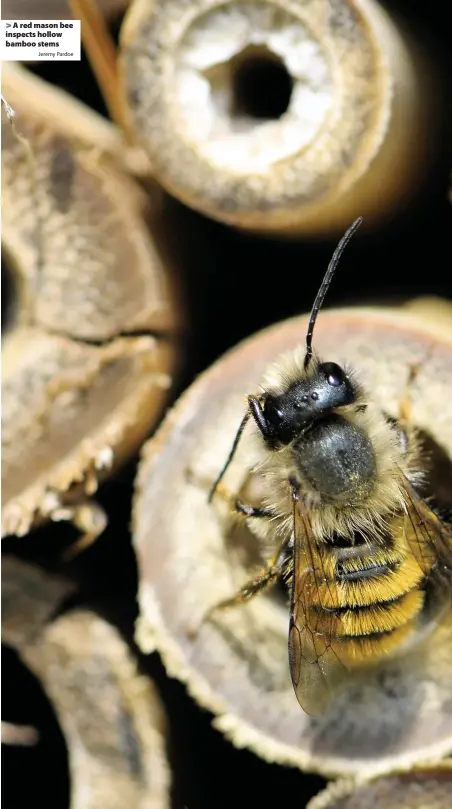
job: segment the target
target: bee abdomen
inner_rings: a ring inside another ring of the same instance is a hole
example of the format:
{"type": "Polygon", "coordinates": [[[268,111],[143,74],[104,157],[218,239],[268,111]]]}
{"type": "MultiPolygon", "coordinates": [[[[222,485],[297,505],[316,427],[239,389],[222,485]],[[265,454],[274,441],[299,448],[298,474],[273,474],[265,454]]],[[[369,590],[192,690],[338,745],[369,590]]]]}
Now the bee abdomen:
{"type": "Polygon", "coordinates": [[[418,630],[426,605],[426,585],[432,561],[429,557],[421,563],[406,542],[378,542],[343,547],[337,544],[317,546],[305,583],[306,623],[314,639],[323,638],[327,645],[345,665],[357,666],[369,663],[375,663],[399,650],[418,630]]]}
{"type": "Polygon", "coordinates": [[[308,624],[314,632],[328,638],[328,644],[344,664],[357,665],[372,662],[376,663],[381,659],[387,658],[401,647],[418,628],[420,616],[424,606],[424,591],[415,589],[391,602],[375,604],[363,607],[330,610],[311,608],[308,624]]]}
{"type": "Polygon", "coordinates": [[[418,626],[416,621],[410,620],[402,626],[386,632],[376,632],[372,634],[352,637],[333,638],[330,645],[343,663],[350,666],[357,666],[371,663],[375,664],[382,660],[386,659],[398,651],[416,633],[418,626]]]}
{"type": "Polygon", "coordinates": [[[402,646],[417,629],[425,600],[424,583],[426,574],[413,555],[392,549],[365,550],[361,553],[350,552],[323,565],[323,576],[319,576],[319,570],[311,572],[311,590],[309,624],[314,633],[326,637],[331,648],[344,663],[354,666],[388,657],[402,646]]]}
{"type": "Polygon", "coordinates": [[[318,632],[339,639],[353,639],[393,632],[411,622],[415,621],[422,611],[424,604],[424,595],[423,591],[416,589],[391,602],[376,604],[352,609],[346,608],[330,610],[314,608],[311,615],[311,626],[318,632]]]}
{"type": "Polygon", "coordinates": [[[393,555],[386,555],[380,554],[354,556],[333,565],[326,564],[311,573],[310,590],[310,603],[316,608],[328,610],[354,610],[358,608],[375,607],[396,601],[413,590],[418,590],[425,579],[425,573],[413,555],[405,555],[398,558],[393,555]]]}

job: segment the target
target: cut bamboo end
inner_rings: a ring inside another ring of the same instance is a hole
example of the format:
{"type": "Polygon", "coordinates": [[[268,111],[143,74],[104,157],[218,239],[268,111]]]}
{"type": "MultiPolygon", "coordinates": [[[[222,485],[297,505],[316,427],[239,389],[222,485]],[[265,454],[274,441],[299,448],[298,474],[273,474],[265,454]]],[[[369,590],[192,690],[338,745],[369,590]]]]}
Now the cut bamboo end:
{"type": "Polygon", "coordinates": [[[88,345],[34,329],[15,329],[5,340],[3,354],[2,473],[2,535],[25,535],[32,526],[55,513],[55,520],[66,498],[73,504],[94,493],[99,482],[109,476],[127,456],[135,450],[161,413],[168,395],[170,379],[165,370],[171,365],[172,353],[152,337],[119,338],[103,346],[88,345]]]}
{"type": "Polygon", "coordinates": [[[170,273],[152,238],[147,220],[155,227],[150,206],[141,190],[126,174],[118,170],[114,158],[120,147],[120,139],[114,127],[61,92],[23,70],[8,67],[3,76],[3,93],[15,111],[14,127],[2,114],[2,146],[3,246],[14,271],[27,288],[22,295],[33,308],[31,314],[21,313],[20,319],[76,338],[98,341],[135,331],[171,329],[176,317],[170,273]]]}
{"type": "Polygon", "coordinates": [[[181,324],[176,288],[176,270],[163,246],[163,231],[171,227],[156,211],[151,210],[143,192],[118,166],[115,158],[116,130],[76,104],[71,99],[20,69],[4,69],[3,91],[15,112],[13,124],[2,114],[2,243],[11,293],[4,330],[2,442],[3,461],[2,534],[24,534],[49,511],[46,501],[50,492],[57,499],[78,483],[90,495],[97,484],[134,450],[156,422],[164,406],[176,363],[176,345],[169,340],[181,324]]]}
{"type": "Polygon", "coordinates": [[[375,809],[432,809],[448,809],[452,804],[452,759],[440,761],[416,767],[407,772],[396,773],[378,778],[359,785],[352,781],[340,781],[331,784],[321,793],[308,803],[307,809],[367,809],[371,807],[375,809]]]}
{"type": "Polygon", "coordinates": [[[166,755],[166,722],[161,702],[151,680],[138,673],[127,646],[113,627],[93,613],[77,610],[50,621],[51,614],[37,626],[36,611],[43,618],[52,597],[65,588],[63,582],[12,558],[6,558],[2,565],[2,579],[7,589],[3,613],[2,640],[16,649],[23,661],[40,681],[53,706],[66,741],[69,757],[71,809],[155,809],[168,809],[170,778],[166,755]],[[34,626],[34,634],[30,633],[30,621],[34,626]]]}
{"type": "Polygon", "coordinates": [[[205,214],[226,223],[259,232],[305,235],[340,231],[359,214],[370,223],[388,215],[412,194],[425,162],[425,137],[433,133],[424,87],[425,64],[419,77],[401,31],[375,0],[294,2],[290,0],[230,0],[219,5],[218,0],[170,1],[134,0],[126,15],[121,38],[120,71],[131,123],[139,143],[147,150],[156,176],[173,194],[205,214]]]}
{"type": "MultiPolygon", "coordinates": [[[[239,747],[249,747],[266,760],[288,764],[329,776],[379,773],[435,755],[441,756],[452,750],[452,716],[450,712],[450,685],[452,674],[452,623],[438,630],[437,645],[388,666],[384,674],[370,674],[345,690],[322,718],[307,717],[298,706],[290,680],[287,647],[289,613],[286,597],[277,587],[246,605],[220,613],[202,625],[195,637],[193,631],[209,608],[238,590],[272,549],[261,549],[258,540],[243,527],[232,525],[229,510],[207,504],[208,489],[223,465],[243,415],[245,394],[257,392],[267,367],[284,352],[299,345],[306,333],[307,319],[299,317],[273,327],[245,341],[204,373],[180,399],[154,437],[143,449],[136,485],[133,512],[133,536],[138,559],[140,615],[136,637],[143,652],[159,649],[169,674],[183,681],[196,701],[215,714],[214,724],[239,747]]],[[[448,334],[398,309],[346,309],[324,311],[316,326],[316,349],[323,358],[352,366],[386,412],[396,417],[412,363],[420,363],[412,392],[413,421],[452,459],[452,410],[449,405],[452,376],[452,326],[448,334]]],[[[229,469],[224,484],[233,492],[241,493],[250,473],[246,452],[243,448],[229,469]]]]}

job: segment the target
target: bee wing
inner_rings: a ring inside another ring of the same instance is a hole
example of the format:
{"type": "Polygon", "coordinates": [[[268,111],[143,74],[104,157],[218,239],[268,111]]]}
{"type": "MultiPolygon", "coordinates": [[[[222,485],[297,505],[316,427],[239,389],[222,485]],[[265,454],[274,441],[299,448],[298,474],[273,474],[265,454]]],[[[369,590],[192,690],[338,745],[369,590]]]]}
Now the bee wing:
{"type": "MultiPolygon", "coordinates": [[[[314,715],[323,713],[338,686],[350,677],[351,672],[346,663],[340,656],[340,644],[332,642],[336,633],[336,618],[333,610],[329,611],[322,605],[334,603],[334,593],[330,584],[329,573],[324,567],[323,558],[313,532],[308,514],[304,512],[301,503],[297,500],[294,504],[294,550],[289,638],[289,661],[292,680],[297,699],[305,712],[314,715]],[[314,605],[320,605],[322,613],[321,622],[314,605]]],[[[440,590],[446,598],[452,598],[452,525],[441,521],[428,504],[415,490],[407,479],[405,485],[405,512],[395,517],[392,523],[392,531],[402,531],[419,566],[428,580],[435,578],[435,591],[440,590]]],[[[438,599],[437,607],[443,606],[443,599],[438,599]]]]}
{"type": "Polygon", "coordinates": [[[434,576],[441,581],[450,592],[452,577],[452,525],[441,520],[432,510],[428,504],[416,491],[409,481],[405,478],[405,499],[406,503],[405,526],[405,534],[414,555],[421,568],[428,577],[434,576]]]}
{"type": "Polygon", "coordinates": [[[291,611],[289,633],[289,661],[292,681],[297,699],[305,712],[312,715],[323,714],[335,690],[348,675],[349,671],[331,645],[334,616],[331,614],[331,633],[322,622],[322,632],[316,624],[316,617],[312,605],[321,601],[320,594],[321,588],[327,586],[327,578],[312,530],[308,514],[303,513],[298,500],[294,505],[294,555],[291,600],[291,611]]]}

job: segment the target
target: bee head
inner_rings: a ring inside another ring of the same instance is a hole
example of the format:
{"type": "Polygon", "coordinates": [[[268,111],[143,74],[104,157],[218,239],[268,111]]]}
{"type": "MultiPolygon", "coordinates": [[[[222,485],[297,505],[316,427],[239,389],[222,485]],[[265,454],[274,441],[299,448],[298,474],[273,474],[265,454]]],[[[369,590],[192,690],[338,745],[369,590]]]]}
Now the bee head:
{"type": "Polygon", "coordinates": [[[311,424],[336,408],[350,404],[356,400],[357,392],[353,383],[341,366],[332,362],[318,364],[315,374],[306,379],[296,380],[287,390],[280,394],[266,393],[259,402],[256,397],[249,397],[249,403],[252,415],[264,438],[271,446],[284,445],[289,443],[311,424]]]}
{"type": "Polygon", "coordinates": [[[269,448],[273,448],[290,443],[293,439],[311,424],[336,408],[352,403],[357,397],[357,389],[342,367],[335,363],[322,363],[314,365],[312,342],[316,320],[340,258],[346,246],[363,220],[359,216],[347,230],[335,250],[313,304],[306,335],[306,351],[304,361],[304,374],[279,395],[269,392],[260,397],[248,396],[248,407],[237,432],[229,455],[209,494],[211,500],[232,459],[249,418],[253,418],[269,448]]]}

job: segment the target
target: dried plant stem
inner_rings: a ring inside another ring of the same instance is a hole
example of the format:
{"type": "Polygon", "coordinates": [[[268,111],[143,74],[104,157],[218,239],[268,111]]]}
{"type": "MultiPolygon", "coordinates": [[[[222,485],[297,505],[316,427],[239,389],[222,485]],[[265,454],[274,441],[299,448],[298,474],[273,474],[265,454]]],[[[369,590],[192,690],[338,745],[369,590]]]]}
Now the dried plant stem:
{"type": "Polygon", "coordinates": [[[87,53],[108,110],[112,119],[121,129],[127,142],[132,140],[125,116],[123,104],[117,90],[117,74],[116,49],[104,17],[95,0],[69,0],[69,4],[75,18],[81,20],[81,31],[82,41],[87,53]]]}

